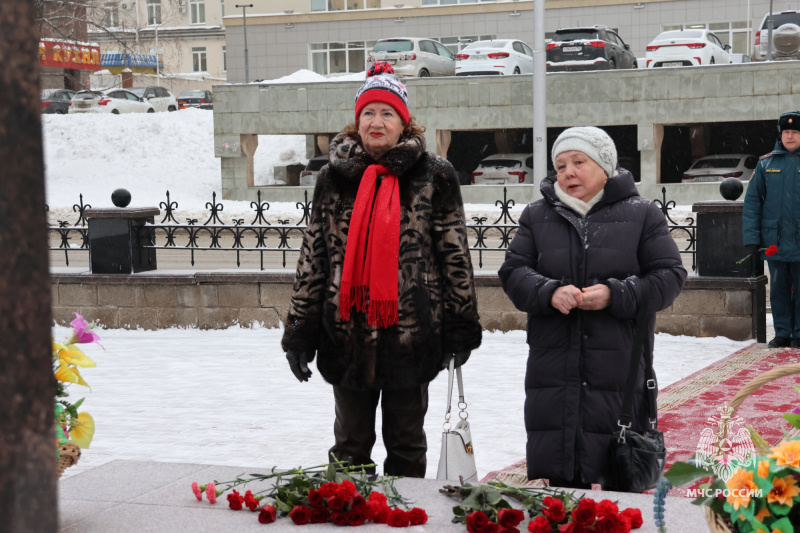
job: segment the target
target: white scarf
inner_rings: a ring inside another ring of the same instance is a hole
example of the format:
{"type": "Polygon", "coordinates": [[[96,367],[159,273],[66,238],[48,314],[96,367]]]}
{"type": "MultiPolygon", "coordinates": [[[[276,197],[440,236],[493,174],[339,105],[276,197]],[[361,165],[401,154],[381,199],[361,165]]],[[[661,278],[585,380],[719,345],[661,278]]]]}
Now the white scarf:
{"type": "Polygon", "coordinates": [[[557,198],[569,208],[578,214],[582,217],[585,217],[594,205],[600,201],[604,194],[604,189],[601,189],[593,198],[586,202],[573,197],[564,192],[556,181],[554,184],[554,188],[557,198]]]}

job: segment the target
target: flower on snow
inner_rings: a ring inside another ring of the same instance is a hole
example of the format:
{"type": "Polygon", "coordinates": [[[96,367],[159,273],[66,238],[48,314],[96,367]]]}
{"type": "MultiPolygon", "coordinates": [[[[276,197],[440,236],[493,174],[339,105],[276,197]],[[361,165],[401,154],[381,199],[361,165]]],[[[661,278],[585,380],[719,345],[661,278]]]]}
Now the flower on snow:
{"type": "Polygon", "coordinates": [[[266,505],[260,509],[258,519],[259,523],[264,524],[268,524],[274,522],[276,519],[276,509],[270,505],[266,505]]]}
{"type": "Polygon", "coordinates": [[[202,501],[202,493],[199,487],[199,483],[195,481],[194,483],[193,481],[191,486],[194,494],[198,501],[202,501]]]}
{"type": "Polygon", "coordinates": [[[73,328],[73,334],[69,341],[69,344],[76,343],[96,343],[102,347],[99,342],[99,337],[93,330],[95,325],[90,325],[81,315],[76,312],[72,312],[76,317],[70,324],[73,328]]]}
{"type": "Polygon", "coordinates": [[[778,447],[774,447],[771,449],[774,453],[767,457],[776,459],[777,466],[789,466],[795,468],[800,468],[800,441],[796,440],[787,441],[783,440],[778,447]]]}
{"type": "Polygon", "coordinates": [[[242,510],[244,501],[244,499],[238,491],[234,490],[233,489],[232,494],[227,495],[227,501],[228,499],[230,509],[235,510],[242,510]]]}
{"type": "Polygon", "coordinates": [[[217,495],[215,485],[213,482],[207,485],[206,490],[206,495],[208,499],[211,504],[215,504],[217,495]]]}
{"type": "Polygon", "coordinates": [[[782,478],[776,477],[773,480],[773,487],[767,495],[767,501],[771,503],[778,503],[784,505],[791,506],[793,498],[799,494],[800,494],[800,487],[796,486],[796,478],[790,474],[782,478]]]}
{"type": "Polygon", "coordinates": [[[726,487],[730,490],[727,500],[734,510],[738,511],[740,507],[749,507],[751,500],[751,494],[755,494],[755,492],[758,488],[753,481],[753,472],[738,467],[731,477],[726,483],[726,487]]]}

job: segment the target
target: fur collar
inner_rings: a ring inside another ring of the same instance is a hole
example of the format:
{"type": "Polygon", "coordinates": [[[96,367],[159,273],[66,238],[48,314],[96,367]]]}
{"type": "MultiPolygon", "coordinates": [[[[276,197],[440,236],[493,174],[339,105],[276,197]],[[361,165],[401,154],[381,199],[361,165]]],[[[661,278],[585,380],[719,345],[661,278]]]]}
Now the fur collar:
{"type": "Polygon", "coordinates": [[[393,147],[377,161],[367,154],[360,140],[340,133],[331,143],[329,154],[329,162],[334,168],[348,179],[359,182],[367,166],[378,163],[384,166],[399,178],[418,161],[425,152],[425,139],[421,136],[409,136],[400,138],[397,145],[393,147]]]}
{"type": "Polygon", "coordinates": [[[582,217],[585,217],[594,205],[600,201],[604,195],[604,190],[600,190],[594,197],[587,202],[585,202],[579,199],[572,197],[562,190],[557,181],[554,184],[554,191],[559,200],[569,208],[582,217]]]}

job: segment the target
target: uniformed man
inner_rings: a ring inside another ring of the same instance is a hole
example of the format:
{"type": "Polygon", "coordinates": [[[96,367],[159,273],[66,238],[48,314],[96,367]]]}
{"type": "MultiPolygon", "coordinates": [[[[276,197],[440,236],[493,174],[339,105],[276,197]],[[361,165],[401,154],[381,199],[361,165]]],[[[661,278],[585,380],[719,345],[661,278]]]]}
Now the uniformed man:
{"type": "Polygon", "coordinates": [[[797,346],[800,341],[800,299],[796,298],[796,288],[800,287],[800,149],[800,110],[782,113],[778,120],[779,137],[772,152],[761,157],[751,178],[745,197],[743,211],[743,242],[755,255],[770,250],[766,258],[770,276],[770,294],[775,336],[767,345],[771,348],[797,346]]]}

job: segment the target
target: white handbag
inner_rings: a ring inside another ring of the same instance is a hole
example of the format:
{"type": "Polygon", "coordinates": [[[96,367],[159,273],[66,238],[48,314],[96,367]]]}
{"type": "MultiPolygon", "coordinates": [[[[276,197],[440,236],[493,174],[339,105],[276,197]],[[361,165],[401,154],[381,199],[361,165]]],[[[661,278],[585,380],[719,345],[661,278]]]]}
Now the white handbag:
{"type": "Polygon", "coordinates": [[[447,405],[438,469],[437,479],[444,480],[456,480],[463,479],[463,482],[477,482],[477,472],[467,411],[467,405],[464,399],[463,385],[461,368],[454,368],[454,358],[451,358],[449,366],[447,405]],[[457,377],[459,393],[459,420],[455,427],[451,427],[451,404],[454,372],[457,377]]]}

